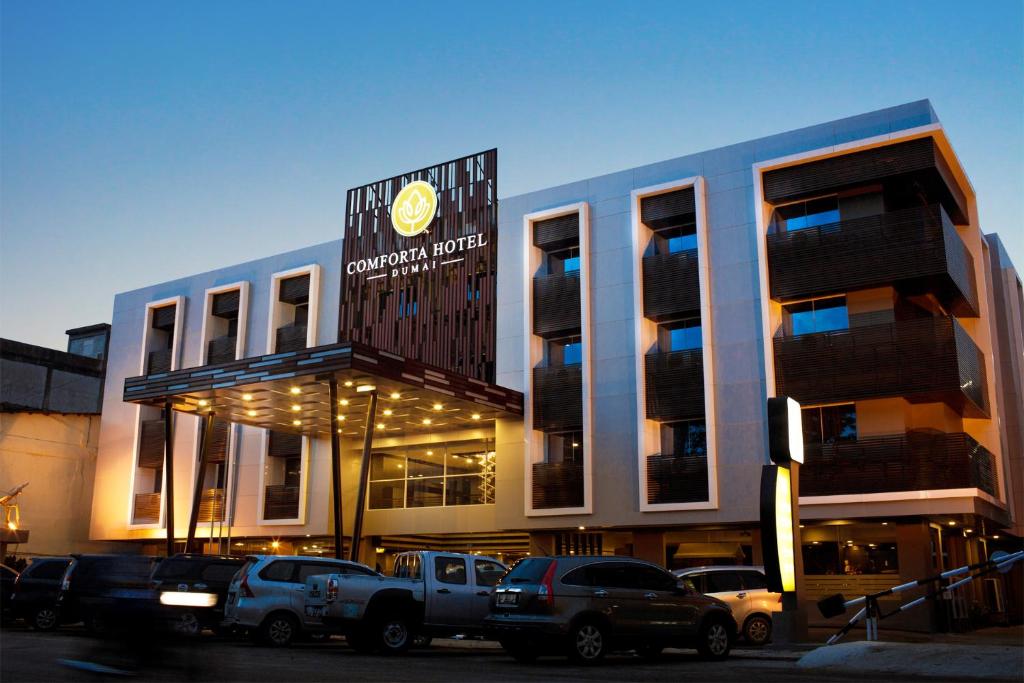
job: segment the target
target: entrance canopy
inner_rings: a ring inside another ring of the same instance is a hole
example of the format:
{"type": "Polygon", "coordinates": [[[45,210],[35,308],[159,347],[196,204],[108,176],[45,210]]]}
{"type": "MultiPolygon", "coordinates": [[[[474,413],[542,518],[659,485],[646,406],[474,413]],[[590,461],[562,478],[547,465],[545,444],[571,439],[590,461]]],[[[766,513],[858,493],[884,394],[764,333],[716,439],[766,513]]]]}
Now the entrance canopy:
{"type": "Polygon", "coordinates": [[[333,420],[342,436],[363,436],[370,393],[375,391],[380,401],[374,420],[374,435],[383,437],[471,428],[503,416],[523,415],[523,394],[354,342],[341,343],[126,379],[124,401],[164,408],[169,402],[173,410],[200,415],[215,414],[218,419],[268,429],[312,436],[329,436],[333,420]],[[329,381],[337,381],[338,407],[331,406],[329,381]]]}

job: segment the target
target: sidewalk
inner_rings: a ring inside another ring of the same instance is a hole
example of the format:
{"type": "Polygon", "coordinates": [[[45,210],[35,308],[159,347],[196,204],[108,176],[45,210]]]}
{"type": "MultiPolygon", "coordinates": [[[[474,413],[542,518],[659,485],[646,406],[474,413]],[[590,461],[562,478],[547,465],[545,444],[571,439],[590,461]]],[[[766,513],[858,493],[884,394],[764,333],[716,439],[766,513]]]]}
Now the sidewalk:
{"type": "Polygon", "coordinates": [[[929,676],[943,678],[974,678],[990,680],[1021,680],[1024,674],[1024,650],[1019,643],[1012,645],[984,645],[973,643],[932,642],[928,643],[873,642],[859,641],[818,648],[802,657],[796,664],[801,669],[826,669],[830,672],[844,672],[854,674],[883,674],[890,677],[903,676],[929,676]]]}

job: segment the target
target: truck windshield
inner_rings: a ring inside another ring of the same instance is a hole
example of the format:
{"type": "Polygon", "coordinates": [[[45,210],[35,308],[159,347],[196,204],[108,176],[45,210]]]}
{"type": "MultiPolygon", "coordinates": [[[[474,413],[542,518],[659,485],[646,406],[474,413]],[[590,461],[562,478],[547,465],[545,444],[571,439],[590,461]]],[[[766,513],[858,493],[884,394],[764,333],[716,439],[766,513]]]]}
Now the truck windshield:
{"type": "Polygon", "coordinates": [[[540,583],[552,560],[548,558],[526,558],[515,565],[501,581],[503,583],[519,584],[520,583],[540,583]]]}

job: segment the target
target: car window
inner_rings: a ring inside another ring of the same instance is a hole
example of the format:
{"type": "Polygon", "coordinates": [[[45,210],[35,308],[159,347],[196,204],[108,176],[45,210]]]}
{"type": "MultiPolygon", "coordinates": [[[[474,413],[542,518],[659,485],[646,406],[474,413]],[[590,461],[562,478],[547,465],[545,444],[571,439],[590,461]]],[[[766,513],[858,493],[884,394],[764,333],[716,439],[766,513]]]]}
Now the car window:
{"type": "Polygon", "coordinates": [[[750,570],[752,571],[743,571],[740,573],[744,590],[767,589],[766,578],[761,572],[750,570]]]}
{"type": "Polygon", "coordinates": [[[53,580],[60,579],[64,574],[67,564],[66,562],[56,561],[46,561],[48,562],[34,563],[26,570],[26,575],[34,579],[53,580]]]}
{"type": "Polygon", "coordinates": [[[587,586],[591,585],[591,577],[589,571],[590,567],[588,564],[587,566],[579,567],[571,571],[561,578],[561,583],[566,585],[587,586]]]}
{"type": "Polygon", "coordinates": [[[296,562],[282,560],[278,560],[273,562],[261,571],[259,575],[261,579],[268,581],[287,582],[292,582],[292,578],[294,573],[296,562]]]}
{"type": "Polygon", "coordinates": [[[0,565],[0,571],[1,569],[3,574],[4,578],[10,578],[12,579],[17,577],[18,573],[12,569],[4,565],[0,565]]]}
{"type": "Polygon", "coordinates": [[[330,563],[303,562],[299,569],[297,582],[301,583],[305,583],[310,576],[332,573],[339,573],[343,574],[350,573],[349,566],[345,565],[338,565],[330,563]]]}
{"type": "Polygon", "coordinates": [[[173,580],[190,578],[193,574],[196,566],[196,562],[192,560],[180,558],[169,558],[162,561],[157,567],[152,578],[159,580],[173,580]]]}
{"type": "Polygon", "coordinates": [[[508,573],[502,578],[502,583],[511,584],[517,584],[528,583],[535,584],[540,582],[547,571],[553,560],[549,558],[535,558],[532,557],[523,559],[516,563],[508,573]]]}
{"type": "Polygon", "coordinates": [[[201,579],[205,581],[224,582],[229,582],[241,566],[237,563],[215,562],[204,567],[200,575],[201,579]]]}
{"type": "Polygon", "coordinates": [[[440,556],[435,558],[435,576],[436,580],[443,583],[463,585],[467,583],[465,560],[461,558],[440,556]]]}
{"type": "Polygon", "coordinates": [[[690,573],[682,576],[691,583],[696,591],[703,594],[707,593],[706,586],[706,579],[705,581],[706,574],[702,573],[690,573]]]}
{"type": "Polygon", "coordinates": [[[504,567],[496,562],[484,560],[475,560],[474,565],[476,585],[481,586],[492,586],[496,585],[505,571],[504,567]]]}
{"type": "Polygon", "coordinates": [[[589,572],[592,585],[609,588],[617,588],[640,589],[641,585],[640,578],[636,571],[637,565],[630,565],[623,563],[598,563],[591,566],[589,572]]]}
{"type": "Polygon", "coordinates": [[[663,591],[670,591],[676,589],[677,581],[674,576],[655,567],[645,566],[637,566],[632,570],[635,572],[641,588],[646,590],[663,591]]]}
{"type": "Polygon", "coordinates": [[[344,572],[342,573],[375,576],[379,574],[376,571],[359,565],[346,565],[340,569],[344,572]]]}
{"type": "Polygon", "coordinates": [[[706,573],[707,588],[704,593],[715,593],[739,591],[742,590],[739,573],[735,571],[716,571],[706,573]]]}

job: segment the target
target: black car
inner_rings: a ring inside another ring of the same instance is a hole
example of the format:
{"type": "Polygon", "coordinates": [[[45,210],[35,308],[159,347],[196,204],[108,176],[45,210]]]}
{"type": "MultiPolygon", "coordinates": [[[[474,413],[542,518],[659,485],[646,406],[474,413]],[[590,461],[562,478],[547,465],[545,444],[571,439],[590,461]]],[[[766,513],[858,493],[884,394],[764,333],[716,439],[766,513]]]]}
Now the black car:
{"type": "Polygon", "coordinates": [[[23,619],[34,629],[47,632],[57,627],[59,623],[56,603],[62,580],[67,567],[71,561],[71,557],[43,557],[33,559],[21,574],[15,584],[11,604],[14,617],[23,619]]]}
{"type": "Polygon", "coordinates": [[[245,558],[226,556],[211,556],[179,554],[163,560],[153,572],[151,585],[158,594],[162,610],[177,633],[184,635],[196,635],[205,627],[217,629],[224,616],[224,606],[231,579],[245,563],[245,558]]]}
{"type": "Polygon", "coordinates": [[[644,657],[656,657],[666,647],[696,648],[705,658],[722,659],[728,655],[736,635],[736,625],[728,606],[718,599],[698,594],[664,569],[648,562],[627,557],[585,556],[560,556],[556,557],[530,557],[518,563],[504,576],[491,594],[490,613],[484,622],[486,632],[517,660],[531,660],[542,654],[564,653],[580,663],[597,663],[611,650],[634,650],[644,657]]]}
{"type": "Polygon", "coordinates": [[[19,575],[17,571],[5,565],[0,565],[0,619],[5,619],[11,617],[11,600],[15,583],[19,575]]]}
{"type": "Polygon", "coordinates": [[[57,600],[59,622],[68,624],[83,622],[89,630],[96,632],[104,630],[110,619],[117,619],[121,612],[137,610],[136,605],[155,601],[155,594],[150,585],[150,577],[160,558],[135,555],[74,555],[65,572],[57,600]]]}

